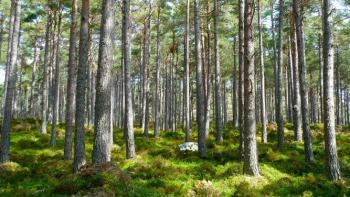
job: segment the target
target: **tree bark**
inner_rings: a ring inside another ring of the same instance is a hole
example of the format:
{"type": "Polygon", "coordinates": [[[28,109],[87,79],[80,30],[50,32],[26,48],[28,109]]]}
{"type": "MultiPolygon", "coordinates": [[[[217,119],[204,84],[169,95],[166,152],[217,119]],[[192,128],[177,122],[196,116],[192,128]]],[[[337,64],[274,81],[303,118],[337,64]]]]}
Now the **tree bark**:
{"type": "Polygon", "coordinates": [[[52,119],[51,143],[51,147],[56,145],[57,131],[57,123],[59,103],[59,93],[60,73],[60,56],[59,58],[60,52],[60,47],[59,47],[61,39],[61,28],[62,14],[61,5],[60,3],[58,10],[59,14],[58,19],[57,38],[55,52],[55,68],[54,72],[53,91],[52,114],[53,114],[52,119]]]}
{"type": "Polygon", "coordinates": [[[218,7],[217,3],[218,4],[217,0],[214,0],[214,54],[215,74],[215,113],[216,133],[216,141],[220,141],[219,142],[223,141],[222,130],[222,109],[221,80],[221,71],[219,59],[219,55],[218,26],[218,7]]]}
{"type": "MultiPolygon", "coordinates": [[[[85,130],[84,126],[86,113],[86,107],[85,103],[86,97],[86,89],[87,69],[89,66],[89,4],[89,0],[83,0],[82,3],[82,9],[80,29],[79,54],[79,61],[77,69],[76,99],[75,125],[74,148],[74,159],[73,168],[74,172],[78,172],[81,168],[86,163],[85,158],[85,130]]],[[[97,98],[101,97],[99,94],[97,98]]],[[[98,119],[99,117],[95,118],[98,119]]]]}
{"type": "Polygon", "coordinates": [[[11,30],[12,39],[9,39],[9,45],[11,48],[10,54],[8,55],[7,74],[8,78],[8,82],[6,88],[6,92],[4,109],[2,125],[1,134],[1,139],[0,144],[1,142],[0,157],[0,163],[4,163],[9,161],[10,141],[10,134],[12,114],[13,110],[12,109],[12,105],[14,97],[14,94],[16,90],[16,82],[17,78],[16,71],[18,51],[19,37],[20,26],[21,12],[21,0],[12,0],[11,8],[13,11],[13,17],[14,19],[10,26],[13,26],[9,29],[11,30]]]}
{"type": "Polygon", "coordinates": [[[323,14],[322,18],[323,26],[323,61],[324,93],[324,129],[325,129],[324,136],[325,140],[326,160],[328,175],[329,180],[334,181],[341,179],[341,174],[338,159],[336,143],[335,121],[334,102],[334,58],[333,37],[333,33],[331,27],[332,14],[331,16],[332,9],[330,0],[323,0],[323,14]]]}
{"type": "Polygon", "coordinates": [[[262,143],[267,143],[267,132],[266,125],[267,127],[266,116],[266,108],[265,110],[266,105],[265,84],[264,58],[263,41],[262,29],[261,16],[261,5],[260,0],[258,0],[258,6],[257,4],[258,12],[258,17],[259,37],[259,43],[260,71],[260,79],[261,93],[260,98],[261,112],[262,134],[261,139],[262,139],[262,143]]]}
{"type": "Polygon", "coordinates": [[[282,105],[282,79],[283,71],[282,73],[283,59],[283,28],[284,6],[284,0],[279,0],[279,19],[278,34],[278,38],[277,42],[278,46],[277,55],[277,59],[275,67],[275,91],[276,97],[275,104],[276,108],[275,108],[277,127],[277,137],[278,147],[282,149],[284,142],[284,128],[283,124],[282,105]]]}
{"type": "Polygon", "coordinates": [[[244,126],[244,117],[243,119],[244,113],[244,10],[244,0],[239,0],[239,14],[238,18],[239,22],[239,44],[238,48],[239,52],[239,81],[238,83],[239,87],[238,92],[239,120],[240,140],[239,149],[239,153],[242,159],[244,155],[244,131],[243,133],[244,126]]]}
{"type": "MultiPolygon", "coordinates": [[[[116,11],[115,4],[115,0],[104,0],[102,6],[101,15],[102,13],[101,24],[101,33],[99,50],[98,63],[97,75],[96,80],[96,90],[95,113],[95,121],[93,153],[93,165],[99,165],[111,161],[112,135],[111,123],[112,119],[111,114],[111,81],[112,70],[114,63],[115,45],[114,41],[115,29],[115,15],[116,11]]],[[[132,101],[130,91],[130,97],[126,100],[132,101]]],[[[126,56],[125,52],[123,55],[126,56]]]]}
{"type": "Polygon", "coordinates": [[[76,53],[77,31],[77,11],[78,7],[77,4],[77,0],[72,0],[71,18],[70,37],[69,51],[68,70],[67,88],[66,101],[66,110],[65,119],[66,129],[65,133],[64,156],[64,160],[68,160],[72,159],[72,137],[73,125],[74,109],[75,105],[74,103],[75,95],[76,73],[76,53]]]}
{"type": "Polygon", "coordinates": [[[257,149],[256,140],[256,128],[255,105],[255,77],[254,54],[253,27],[254,0],[245,0],[244,23],[244,28],[245,32],[244,37],[244,146],[244,159],[243,172],[248,175],[259,176],[258,161],[257,149]]]}
{"type": "Polygon", "coordinates": [[[155,114],[154,119],[155,117],[154,133],[154,135],[157,139],[159,136],[159,123],[160,115],[159,117],[160,109],[160,104],[161,100],[160,91],[160,65],[161,61],[160,52],[160,16],[161,6],[159,3],[158,7],[157,16],[157,45],[156,68],[156,86],[155,105],[155,114]]]}
{"type": "Polygon", "coordinates": [[[189,32],[190,28],[189,24],[190,10],[190,0],[186,0],[187,4],[186,5],[186,22],[185,41],[185,47],[184,52],[185,57],[184,59],[185,65],[184,90],[185,95],[184,100],[185,98],[184,105],[184,112],[185,116],[184,117],[185,121],[185,125],[184,126],[186,135],[185,139],[185,143],[190,141],[190,100],[189,83],[190,79],[189,68],[189,32]]]}
{"type": "Polygon", "coordinates": [[[197,104],[196,102],[197,106],[196,105],[197,110],[197,114],[198,136],[198,143],[199,155],[202,157],[207,157],[206,137],[205,122],[205,103],[204,98],[205,98],[203,82],[202,75],[202,63],[201,59],[200,40],[200,30],[199,26],[200,22],[199,11],[199,0],[194,0],[194,22],[195,44],[195,52],[196,74],[196,88],[197,96],[196,94],[197,104]]]}
{"type": "Polygon", "coordinates": [[[293,0],[293,9],[295,13],[296,29],[297,40],[298,52],[299,76],[300,84],[301,106],[302,117],[303,135],[304,142],[305,160],[308,162],[313,162],[314,158],[312,148],[312,144],[311,133],[309,125],[308,100],[308,90],[306,76],[305,48],[303,35],[303,7],[302,2],[299,2],[299,0],[293,0]]]}
{"type": "Polygon", "coordinates": [[[133,119],[133,109],[131,97],[131,79],[130,75],[131,75],[130,71],[131,63],[130,57],[131,53],[130,44],[130,40],[129,29],[130,25],[129,18],[130,2],[127,0],[123,0],[123,29],[122,27],[123,35],[123,41],[124,47],[123,46],[124,69],[124,83],[125,105],[125,109],[124,118],[125,116],[124,125],[124,135],[126,143],[126,158],[130,159],[136,157],[135,146],[134,138],[133,119]]]}

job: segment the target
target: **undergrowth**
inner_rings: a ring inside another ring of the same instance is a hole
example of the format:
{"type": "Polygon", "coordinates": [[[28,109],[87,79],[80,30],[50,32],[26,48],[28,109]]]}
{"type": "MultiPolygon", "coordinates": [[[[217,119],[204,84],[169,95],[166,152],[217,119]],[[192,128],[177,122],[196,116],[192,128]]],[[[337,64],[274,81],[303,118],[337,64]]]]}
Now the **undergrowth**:
{"type": "MultiPolygon", "coordinates": [[[[339,157],[344,180],[334,183],[327,181],[326,176],[325,159],[322,124],[311,125],[313,136],[313,145],[316,162],[308,165],[304,160],[303,143],[293,142],[293,127],[290,123],[285,125],[286,143],[282,150],[276,149],[276,125],[268,125],[268,137],[269,143],[265,144],[260,143],[260,128],[258,135],[258,146],[260,177],[251,177],[242,175],[242,163],[239,157],[239,132],[231,128],[224,129],[224,142],[216,144],[213,132],[207,138],[208,158],[202,159],[194,153],[181,154],[178,150],[178,145],[184,142],[184,135],[183,131],[171,132],[162,132],[158,140],[151,135],[145,138],[140,129],[135,129],[135,134],[137,157],[130,160],[125,160],[125,148],[122,130],[114,129],[114,145],[112,153],[112,162],[103,166],[91,166],[91,159],[93,136],[93,130],[86,130],[86,152],[87,166],[78,174],[72,174],[72,161],[63,161],[64,131],[64,125],[59,125],[57,145],[53,147],[49,146],[50,134],[39,134],[39,121],[31,119],[29,120],[15,120],[12,125],[10,154],[11,162],[0,165],[0,196],[141,196],[270,196],[350,196],[350,130],[338,129],[337,140],[339,157]]],[[[195,142],[196,136],[194,130],[191,134],[191,139],[195,142]]]]}

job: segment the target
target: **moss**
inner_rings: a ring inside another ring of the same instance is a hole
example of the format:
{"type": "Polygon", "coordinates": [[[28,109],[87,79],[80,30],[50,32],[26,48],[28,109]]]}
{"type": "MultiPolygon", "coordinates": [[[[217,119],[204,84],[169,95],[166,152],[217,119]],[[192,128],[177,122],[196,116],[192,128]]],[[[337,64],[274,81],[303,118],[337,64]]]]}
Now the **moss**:
{"type": "MultiPolygon", "coordinates": [[[[35,125],[36,120],[16,120],[14,126],[20,123],[23,130],[11,133],[11,160],[15,163],[0,165],[0,196],[143,196],[208,196],[212,195],[227,196],[349,196],[350,152],[350,135],[348,131],[337,132],[338,153],[344,180],[334,183],[327,181],[326,176],[325,159],[323,139],[323,127],[317,125],[312,127],[314,153],[316,160],[316,164],[307,164],[304,160],[304,154],[303,143],[293,142],[293,132],[290,124],[286,124],[286,143],[282,150],[276,149],[276,124],[269,124],[268,129],[269,143],[265,144],[258,143],[259,165],[261,177],[257,178],[242,175],[242,163],[238,155],[239,137],[239,132],[230,127],[223,129],[224,143],[215,143],[215,133],[211,132],[207,139],[208,158],[200,159],[197,153],[179,154],[178,147],[184,140],[184,131],[170,132],[161,132],[159,139],[154,139],[151,135],[146,139],[139,128],[135,129],[135,135],[137,151],[137,157],[130,160],[125,159],[125,147],[122,130],[117,128],[114,133],[114,147],[112,153],[113,162],[105,166],[94,166],[90,165],[93,139],[93,131],[88,131],[86,137],[86,153],[87,165],[82,172],[76,175],[72,173],[72,161],[63,161],[64,131],[64,125],[58,126],[60,135],[57,140],[57,146],[50,148],[50,134],[40,134],[35,125]],[[31,130],[22,127],[24,123],[31,125],[31,130]]],[[[195,127],[191,135],[192,140],[196,139],[195,127]]]]}

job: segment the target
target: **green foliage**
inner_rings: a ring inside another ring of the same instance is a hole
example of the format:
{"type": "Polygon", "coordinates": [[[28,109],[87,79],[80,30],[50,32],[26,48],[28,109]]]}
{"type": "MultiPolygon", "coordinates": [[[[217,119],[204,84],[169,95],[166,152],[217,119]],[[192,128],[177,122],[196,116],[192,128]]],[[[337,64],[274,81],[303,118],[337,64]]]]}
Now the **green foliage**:
{"type": "MultiPolygon", "coordinates": [[[[72,174],[72,161],[63,161],[63,135],[58,137],[57,146],[53,148],[49,146],[50,134],[40,134],[37,129],[24,132],[20,130],[11,134],[11,158],[12,162],[0,165],[0,196],[141,196],[246,196],[346,196],[350,195],[348,178],[350,173],[350,135],[349,130],[339,132],[337,138],[339,146],[338,152],[343,173],[344,180],[334,183],[327,181],[325,172],[323,136],[317,134],[323,130],[322,125],[311,125],[314,139],[313,144],[316,162],[308,165],[304,160],[303,144],[290,141],[287,141],[283,150],[278,150],[275,143],[258,144],[261,177],[256,178],[242,175],[242,164],[238,156],[238,150],[239,132],[230,128],[224,129],[224,143],[215,143],[215,134],[211,132],[208,138],[208,159],[201,159],[195,154],[180,154],[177,145],[183,143],[184,137],[182,131],[172,132],[162,132],[159,139],[143,137],[140,129],[135,129],[136,144],[138,156],[130,161],[125,159],[125,146],[121,130],[115,130],[114,137],[113,162],[102,166],[90,166],[93,135],[89,130],[87,136],[86,153],[88,164],[79,174],[72,174]]],[[[23,124],[35,128],[36,121],[30,120],[15,120],[13,126],[19,128],[23,124]]],[[[276,137],[274,129],[275,125],[269,125],[269,140],[272,141],[276,137]]],[[[286,124],[286,136],[291,136],[293,132],[286,124]]],[[[191,134],[191,139],[197,138],[194,130],[191,134]]]]}

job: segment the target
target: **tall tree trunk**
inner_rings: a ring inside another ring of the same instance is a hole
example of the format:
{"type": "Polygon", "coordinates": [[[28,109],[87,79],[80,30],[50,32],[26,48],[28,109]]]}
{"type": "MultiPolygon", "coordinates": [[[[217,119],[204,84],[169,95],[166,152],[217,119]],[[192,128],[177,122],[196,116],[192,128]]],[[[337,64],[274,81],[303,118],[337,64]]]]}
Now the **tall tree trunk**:
{"type": "MultiPolygon", "coordinates": [[[[74,146],[74,159],[73,168],[74,172],[78,172],[81,168],[86,163],[85,158],[85,129],[84,127],[86,111],[86,104],[85,106],[86,95],[85,97],[86,87],[87,69],[89,65],[89,4],[89,0],[83,0],[82,3],[82,8],[80,32],[79,51],[79,61],[77,69],[76,99],[75,125],[74,146]]],[[[97,98],[105,98],[108,96],[104,95],[102,96],[98,95],[97,98]]],[[[100,103],[104,102],[106,101],[102,101],[100,103]]],[[[107,132],[110,130],[106,130],[107,132]]],[[[96,132],[95,135],[96,138],[96,132]]]]}
{"type": "Polygon", "coordinates": [[[49,55],[50,39],[51,31],[50,33],[52,22],[52,16],[50,6],[50,2],[49,0],[47,7],[47,13],[48,11],[46,28],[45,39],[44,59],[43,72],[42,89],[41,110],[41,121],[40,132],[44,134],[48,133],[47,132],[47,128],[46,130],[47,124],[47,120],[48,100],[48,75],[49,59],[49,55]]]}
{"type": "Polygon", "coordinates": [[[58,116],[59,100],[59,93],[60,73],[60,59],[59,54],[60,56],[60,50],[61,32],[61,26],[62,14],[61,5],[60,3],[58,10],[59,14],[58,19],[57,38],[55,50],[55,65],[53,86],[53,90],[52,115],[53,113],[52,120],[51,143],[51,147],[56,145],[57,131],[57,120],[58,116]]]}
{"type": "Polygon", "coordinates": [[[238,105],[237,88],[238,90],[237,84],[238,80],[237,79],[238,72],[237,71],[237,63],[236,58],[237,60],[236,45],[236,35],[234,38],[233,49],[234,63],[233,61],[234,66],[233,70],[232,87],[232,105],[233,123],[233,127],[236,128],[238,127],[238,105]]]}
{"type": "MultiPolygon", "coordinates": [[[[302,130],[301,126],[302,126],[301,112],[300,107],[301,109],[300,89],[299,72],[298,64],[298,60],[297,47],[298,49],[296,38],[296,25],[295,16],[292,17],[291,28],[291,40],[292,58],[293,70],[292,68],[293,78],[294,76],[293,85],[294,89],[293,90],[293,115],[294,133],[294,137],[296,141],[301,141],[302,139],[302,130]]],[[[292,15],[295,15],[294,11],[292,15]]]]}
{"type": "Polygon", "coordinates": [[[185,97],[183,98],[185,99],[184,104],[184,115],[185,124],[184,126],[186,135],[185,139],[185,143],[190,141],[190,98],[189,83],[190,79],[189,68],[189,32],[190,28],[189,24],[190,10],[190,0],[186,0],[187,4],[186,5],[186,22],[185,41],[185,46],[184,51],[185,55],[184,59],[185,65],[184,90],[185,97]]]}
{"type": "Polygon", "coordinates": [[[222,108],[221,81],[221,71],[219,59],[219,55],[218,26],[218,7],[217,3],[218,4],[217,0],[214,0],[214,54],[215,74],[215,113],[216,133],[216,141],[223,141],[222,132],[222,111],[221,113],[222,108]]]}
{"type": "MultiPolygon", "coordinates": [[[[115,15],[116,11],[115,4],[115,0],[104,0],[102,6],[101,31],[100,44],[99,48],[98,65],[96,81],[96,90],[95,113],[95,121],[93,153],[93,164],[98,165],[111,161],[111,149],[112,142],[111,135],[112,137],[111,120],[112,122],[111,113],[111,81],[112,70],[114,63],[115,46],[114,42],[115,24],[115,15]]],[[[131,93],[131,88],[130,90],[130,96],[127,100],[132,104],[131,93]]],[[[123,55],[126,56],[125,52],[123,55]]]]}
{"type": "Polygon", "coordinates": [[[239,79],[238,87],[239,85],[238,95],[239,103],[238,101],[239,109],[239,124],[240,136],[239,153],[242,158],[243,158],[244,152],[244,130],[243,132],[244,126],[244,75],[244,10],[244,0],[239,0],[239,14],[238,18],[239,22],[239,44],[238,48],[239,52],[239,79]]]}
{"type": "Polygon", "coordinates": [[[198,143],[199,153],[201,157],[206,157],[207,155],[206,139],[205,120],[205,103],[204,98],[205,98],[203,82],[202,73],[202,63],[201,59],[200,40],[200,30],[199,26],[200,22],[199,11],[199,0],[194,0],[194,22],[195,44],[195,52],[196,74],[196,88],[197,96],[196,94],[197,104],[196,109],[197,114],[198,136],[198,143]]]}
{"type": "Polygon", "coordinates": [[[259,176],[258,161],[257,149],[256,138],[256,128],[255,105],[255,93],[254,89],[255,85],[255,77],[254,54],[253,27],[254,0],[245,0],[244,23],[244,29],[245,31],[244,38],[244,99],[244,161],[243,170],[244,174],[259,176]]]}
{"type": "Polygon", "coordinates": [[[263,40],[262,30],[261,15],[261,5],[260,0],[258,0],[258,6],[257,4],[258,12],[258,17],[259,37],[259,43],[260,71],[260,79],[261,93],[260,98],[261,112],[262,134],[262,143],[267,143],[267,133],[266,124],[267,126],[266,117],[266,111],[265,106],[266,108],[266,102],[265,97],[266,99],[265,90],[265,82],[264,59],[263,40]]]}
{"type": "Polygon", "coordinates": [[[65,121],[66,129],[65,133],[64,156],[64,160],[68,160],[72,159],[72,132],[73,128],[74,106],[75,108],[74,101],[75,90],[76,78],[76,53],[77,31],[77,11],[78,7],[77,4],[77,0],[72,0],[71,18],[70,37],[69,51],[68,70],[67,88],[66,103],[66,114],[65,121]]]}
{"type": "Polygon", "coordinates": [[[333,37],[333,33],[331,27],[332,14],[331,16],[332,9],[330,0],[323,0],[323,14],[322,18],[323,24],[323,62],[324,92],[324,128],[325,130],[324,135],[325,139],[326,161],[327,168],[328,173],[328,177],[331,181],[335,181],[341,179],[341,174],[338,159],[336,143],[334,104],[334,58],[333,37]]]}
{"type": "Polygon", "coordinates": [[[312,147],[311,133],[309,125],[308,100],[308,90],[306,76],[305,48],[303,34],[303,7],[302,2],[299,2],[299,0],[293,0],[293,7],[296,25],[297,44],[298,48],[298,53],[299,75],[300,84],[301,106],[302,119],[303,133],[304,144],[305,158],[306,162],[313,162],[314,158],[313,154],[312,147]]]}
{"type": "Polygon", "coordinates": [[[322,40],[322,36],[320,33],[318,36],[318,46],[319,64],[319,95],[320,101],[319,99],[320,105],[320,119],[323,120],[323,59],[322,55],[323,51],[322,40]]]}
{"type": "Polygon", "coordinates": [[[130,39],[129,30],[130,24],[129,20],[130,2],[127,0],[123,0],[123,40],[124,48],[123,46],[124,68],[124,83],[125,105],[125,112],[124,117],[125,115],[124,126],[124,135],[126,143],[126,158],[133,158],[136,156],[135,147],[134,137],[133,122],[133,109],[131,97],[131,76],[130,78],[131,73],[130,69],[131,65],[130,58],[131,53],[130,44],[130,39]]]}
{"type": "Polygon", "coordinates": [[[340,96],[341,98],[340,81],[340,70],[339,53],[339,48],[340,47],[336,46],[336,59],[335,66],[336,80],[335,78],[336,84],[336,123],[337,125],[341,125],[341,101],[340,96]]]}
{"type": "Polygon", "coordinates": [[[279,0],[279,15],[278,34],[278,38],[277,42],[278,46],[277,55],[277,59],[275,67],[275,92],[276,98],[275,103],[276,107],[275,112],[276,112],[277,132],[277,137],[278,147],[282,149],[284,142],[284,128],[283,124],[282,105],[282,79],[283,71],[282,73],[283,59],[283,28],[284,6],[284,0],[279,0]]]}
{"type": "Polygon", "coordinates": [[[13,11],[13,17],[14,19],[10,26],[13,26],[9,29],[11,30],[12,39],[9,39],[9,45],[11,48],[10,54],[8,56],[7,72],[8,79],[8,83],[6,87],[6,92],[4,109],[2,126],[1,133],[1,139],[0,144],[1,142],[0,157],[0,163],[4,163],[9,161],[10,141],[10,134],[12,114],[12,106],[15,90],[16,92],[16,77],[17,77],[16,73],[17,59],[18,53],[19,37],[21,13],[21,0],[12,0],[11,8],[13,11]]]}
{"type": "Polygon", "coordinates": [[[159,3],[158,7],[157,16],[157,45],[156,68],[156,86],[155,105],[155,114],[154,116],[155,120],[154,131],[154,135],[157,139],[159,136],[159,123],[160,115],[159,117],[160,109],[160,104],[161,100],[160,91],[160,65],[161,61],[160,52],[160,16],[161,6],[159,3]]]}

